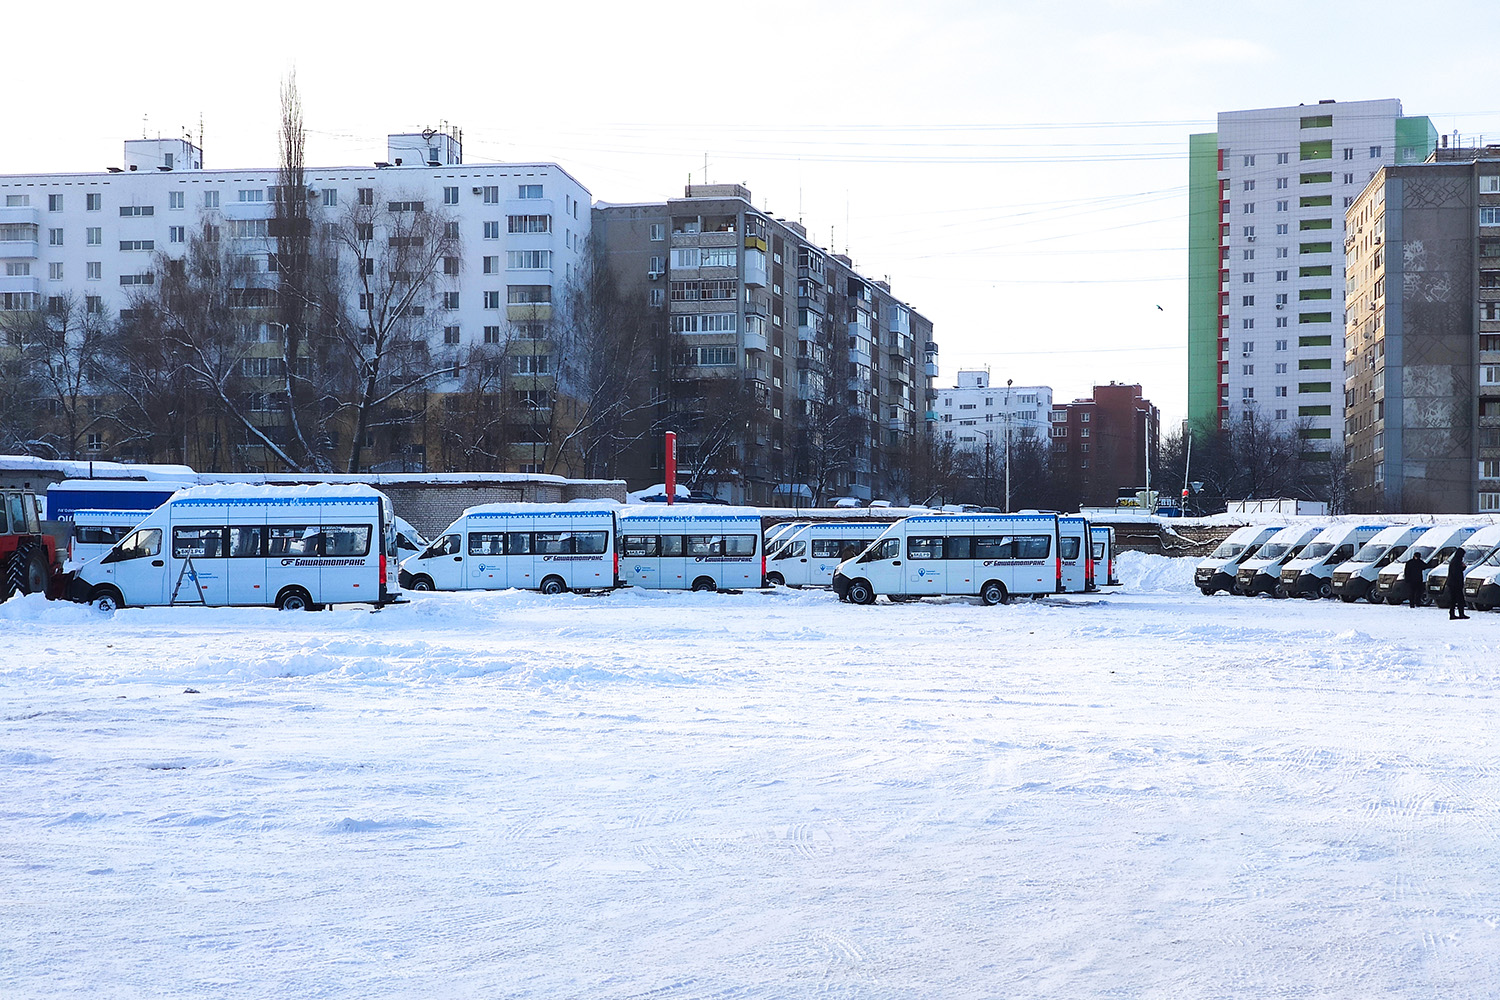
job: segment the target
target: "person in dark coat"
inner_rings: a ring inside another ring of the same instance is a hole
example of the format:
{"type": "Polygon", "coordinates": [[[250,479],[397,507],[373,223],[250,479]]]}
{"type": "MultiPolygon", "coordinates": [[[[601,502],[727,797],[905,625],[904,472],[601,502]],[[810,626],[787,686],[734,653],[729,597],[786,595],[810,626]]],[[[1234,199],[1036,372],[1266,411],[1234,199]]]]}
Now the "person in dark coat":
{"type": "Polygon", "coordinates": [[[1450,600],[1449,614],[1450,620],[1467,618],[1464,591],[1464,577],[1466,570],[1463,549],[1459,548],[1454,553],[1449,563],[1446,584],[1447,594],[1450,600]]]}
{"type": "Polygon", "coordinates": [[[1415,553],[1404,563],[1403,578],[1407,591],[1407,599],[1411,608],[1419,608],[1422,603],[1424,583],[1424,572],[1429,568],[1419,553],[1415,553]]]}

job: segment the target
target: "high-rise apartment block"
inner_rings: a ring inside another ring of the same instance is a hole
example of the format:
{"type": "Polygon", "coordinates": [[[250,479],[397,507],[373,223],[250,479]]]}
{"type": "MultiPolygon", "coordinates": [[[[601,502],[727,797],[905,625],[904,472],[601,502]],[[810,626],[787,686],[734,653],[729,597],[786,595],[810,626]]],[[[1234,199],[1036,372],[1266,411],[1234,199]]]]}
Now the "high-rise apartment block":
{"type": "Polygon", "coordinates": [[[938,371],[932,323],[892,294],[888,283],[859,274],[849,258],[813,243],[802,224],[773,217],[753,206],[750,191],[739,185],[688,185],[685,196],[651,204],[597,204],[592,231],[623,292],[663,311],[673,344],[658,407],[642,417],[653,446],[622,472],[631,481],[649,482],[662,471],[659,428],[676,428],[682,476],[729,499],[757,504],[808,502],[836,497],[907,499],[909,459],[934,419],[932,381],[938,371]]]}
{"type": "MultiPolygon", "coordinates": [[[[350,315],[373,315],[375,291],[354,292],[360,277],[376,276],[384,289],[396,289],[403,333],[434,368],[491,373],[489,394],[520,392],[549,411],[556,392],[549,324],[562,293],[585,259],[592,215],[590,192],[556,163],[465,165],[460,134],[433,131],[388,136],[388,159],[364,167],[305,167],[303,199],[312,240],[328,228],[354,233],[333,255],[347,272],[350,315]],[[445,220],[435,235],[448,241],[454,252],[428,262],[434,271],[420,297],[400,297],[401,284],[429,280],[421,274],[376,274],[386,262],[423,254],[418,216],[445,220]],[[512,376],[526,383],[503,391],[499,384],[512,376]]],[[[139,295],[181,269],[194,243],[214,248],[232,274],[248,335],[233,348],[244,356],[232,359],[247,388],[254,423],[274,443],[285,435],[284,405],[276,403],[280,332],[273,310],[255,305],[275,301],[287,233],[278,231],[278,207],[287,196],[277,168],[205,169],[202,150],[189,139],[126,141],[124,167],[81,173],[0,176],[0,313],[55,312],[74,301],[89,313],[130,321],[139,295]]],[[[454,438],[433,423],[440,410],[422,405],[370,431],[368,466],[408,469],[451,468],[468,460],[439,453],[454,438]]],[[[277,466],[254,436],[240,438],[239,454],[221,457],[228,444],[210,429],[183,437],[180,453],[150,456],[117,444],[128,435],[105,419],[89,434],[88,453],[106,458],[171,458],[205,468],[277,466]]],[[[492,455],[492,465],[514,471],[564,471],[542,468],[549,446],[534,434],[508,434],[492,455]]],[[[426,393],[453,393],[465,388],[465,375],[424,378],[415,384],[426,393]]]]}
{"type": "Polygon", "coordinates": [[[1077,495],[1082,506],[1114,506],[1121,490],[1135,491],[1146,484],[1148,458],[1154,468],[1159,450],[1160,412],[1144,395],[1139,384],[1112,384],[1095,386],[1091,397],[1053,406],[1049,415],[1051,450],[1049,470],[1077,495]]]}
{"type": "Polygon", "coordinates": [[[1350,102],[1321,101],[1315,104],[1219,113],[1217,132],[1190,138],[1189,331],[1189,419],[1198,425],[1225,429],[1251,419],[1278,431],[1295,432],[1303,439],[1303,458],[1327,460],[1343,429],[1345,213],[1378,170],[1393,164],[1421,163],[1437,143],[1431,120],[1404,116],[1398,99],[1350,102]]]}
{"type": "Polygon", "coordinates": [[[1425,164],[1384,167],[1353,202],[1346,223],[1348,279],[1344,442],[1349,462],[1352,505],[1371,511],[1463,513],[1500,510],[1500,148],[1447,147],[1446,142],[1425,164]]]}

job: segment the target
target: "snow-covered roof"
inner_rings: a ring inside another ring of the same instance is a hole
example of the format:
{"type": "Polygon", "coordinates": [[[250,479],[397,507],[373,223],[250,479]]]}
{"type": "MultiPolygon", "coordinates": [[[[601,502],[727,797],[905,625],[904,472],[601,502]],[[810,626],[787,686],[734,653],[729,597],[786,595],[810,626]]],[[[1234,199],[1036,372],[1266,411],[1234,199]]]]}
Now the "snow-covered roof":
{"type": "Polygon", "coordinates": [[[586,516],[612,514],[622,507],[618,502],[605,500],[561,504],[521,502],[480,504],[466,509],[462,516],[472,517],[524,515],[534,517],[586,516]]]}
{"type": "Polygon", "coordinates": [[[618,509],[622,520],[630,519],[638,521],[692,518],[730,520],[754,519],[758,524],[763,516],[761,510],[755,507],[697,503],[654,503],[626,505],[618,509]]]}
{"type": "Polygon", "coordinates": [[[174,505],[253,500],[288,503],[323,503],[336,500],[347,500],[351,502],[363,502],[383,499],[383,494],[368,485],[356,484],[269,485],[259,484],[213,484],[186,488],[174,494],[171,501],[174,505]]]}

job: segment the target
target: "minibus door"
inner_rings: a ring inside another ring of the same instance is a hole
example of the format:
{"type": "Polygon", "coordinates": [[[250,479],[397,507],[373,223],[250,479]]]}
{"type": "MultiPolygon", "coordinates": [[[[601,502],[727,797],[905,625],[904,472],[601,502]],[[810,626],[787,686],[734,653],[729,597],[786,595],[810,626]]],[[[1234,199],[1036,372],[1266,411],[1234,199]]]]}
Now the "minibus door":
{"type": "MultiPolygon", "coordinates": [[[[529,530],[507,530],[506,535],[506,552],[505,563],[506,567],[505,586],[515,589],[536,589],[539,585],[539,578],[536,574],[535,558],[533,550],[533,533],[529,530]]],[[[516,529],[517,525],[511,524],[509,528],[516,529]]]]}
{"type": "Polygon", "coordinates": [[[934,595],[947,593],[947,586],[944,555],[944,537],[939,535],[912,535],[907,538],[906,551],[906,564],[902,569],[905,582],[904,594],[916,596],[934,595]]]}
{"type": "Polygon", "coordinates": [[[89,580],[95,584],[109,583],[119,590],[125,603],[143,606],[164,604],[169,593],[166,564],[166,548],[168,544],[162,522],[154,525],[138,527],[101,559],[99,578],[89,580]]]}
{"type": "Polygon", "coordinates": [[[322,556],[320,561],[321,595],[314,598],[319,603],[350,601],[378,602],[380,598],[378,565],[381,540],[377,534],[377,520],[373,510],[369,514],[327,518],[322,525],[322,556]]]}

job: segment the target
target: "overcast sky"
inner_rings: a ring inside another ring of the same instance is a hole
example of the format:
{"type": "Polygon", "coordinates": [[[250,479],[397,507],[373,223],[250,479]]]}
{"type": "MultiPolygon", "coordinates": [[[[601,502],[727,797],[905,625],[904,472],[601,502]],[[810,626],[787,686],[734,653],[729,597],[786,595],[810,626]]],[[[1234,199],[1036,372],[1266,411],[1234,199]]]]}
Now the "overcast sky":
{"type": "Polygon", "coordinates": [[[0,172],[97,170],[120,164],[123,139],[203,131],[206,167],[274,166],[279,81],[295,67],[305,111],[310,164],[347,166],[384,158],[386,133],[452,125],[463,129],[467,162],[555,160],[605,202],[680,197],[684,182],[745,183],[759,208],[806,224],[815,239],[841,252],[936,322],[944,386],[960,367],[989,365],[995,383],[1050,384],[1060,401],[1087,394],[1095,382],[1140,382],[1170,422],[1186,415],[1187,135],[1213,129],[1217,111],[1339,100],[1401,98],[1406,115],[1430,115],[1439,132],[1500,137],[1500,97],[1487,72],[1500,21],[1494,0],[1348,3],[1268,2],[1235,5],[1138,0],[1063,3],[927,2],[584,3],[565,0],[476,4],[274,2],[230,7],[146,0],[142,3],[11,4],[6,11],[7,54],[0,72],[9,113],[0,140],[0,172]]]}

